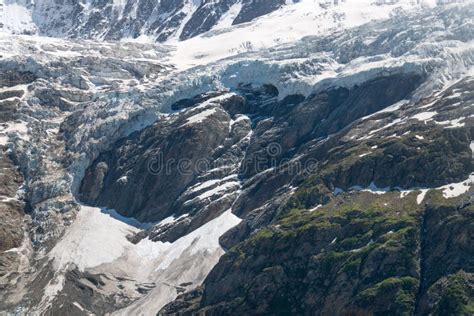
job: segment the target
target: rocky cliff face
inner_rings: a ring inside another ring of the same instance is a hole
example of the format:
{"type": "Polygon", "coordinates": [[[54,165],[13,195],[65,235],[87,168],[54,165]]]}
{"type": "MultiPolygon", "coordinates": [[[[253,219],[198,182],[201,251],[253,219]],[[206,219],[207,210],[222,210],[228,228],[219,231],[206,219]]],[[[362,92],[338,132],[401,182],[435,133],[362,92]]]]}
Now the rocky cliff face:
{"type": "MultiPolygon", "coordinates": [[[[470,243],[473,195],[468,183],[472,183],[472,123],[452,129],[438,128],[427,121],[416,120],[402,124],[382,124],[374,130],[374,124],[387,118],[385,111],[351,123],[346,128],[332,134],[331,140],[314,144],[300,145],[299,148],[310,148],[306,154],[320,163],[312,173],[287,176],[288,170],[274,172],[269,176],[260,176],[261,185],[243,194],[241,205],[238,200],[233,208],[245,220],[221,238],[221,243],[230,249],[206,278],[202,288],[183,295],[161,310],[160,314],[185,314],[203,313],[214,315],[243,313],[275,314],[282,313],[311,314],[413,314],[448,313],[469,314],[472,310],[472,249],[470,243]],[[268,192],[276,179],[293,179],[278,185],[292,187],[285,202],[274,197],[282,192],[268,192]],[[269,205],[251,205],[249,214],[240,208],[264,195],[269,205]],[[444,185],[436,179],[439,175],[459,184],[444,185]],[[413,187],[441,187],[428,192],[413,187]],[[457,176],[445,174],[454,170],[460,168],[457,176]]],[[[471,93],[472,77],[458,82],[442,93],[443,97],[431,104],[426,99],[419,103],[436,107],[436,112],[452,118],[454,108],[446,105],[457,90],[465,98],[461,102],[470,108],[473,102],[471,93]]],[[[368,98],[377,91],[390,92],[389,85],[381,89],[370,89],[362,94],[368,98]]],[[[314,129],[309,112],[304,111],[304,118],[314,129]]],[[[359,100],[367,106],[369,100],[350,97],[359,100]]],[[[301,107],[307,110],[313,100],[301,107]]],[[[373,88],[374,81],[365,86],[373,88]]],[[[284,122],[293,122],[285,116],[284,122]]]]}
{"type": "Polygon", "coordinates": [[[25,21],[23,27],[12,22],[7,24],[6,28],[18,33],[27,32],[38,32],[43,35],[59,37],[88,38],[111,40],[116,40],[124,38],[137,38],[144,34],[160,42],[172,39],[185,40],[210,30],[221,22],[228,26],[248,22],[256,18],[274,11],[284,5],[285,1],[275,0],[260,1],[250,0],[243,1],[231,0],[213,2],[205,1],[175,0],[133,0],[119,1],[109,0],[79,1],[39,0],[34,1],[11,0],[6,3],[8,14],[21,10],[25,21]]]}
{"type": "MultiPolygon", "coordinates": [[[[221,35],[237,34],[253,23],[182,42],[177,46],[132,42],[104,42],[7,35],[0,38],[0,144],[1,150],[0,223],[0,311],[9,314],[115,314],[120,315],[191,314],[333,314],[420,315],[473,314],[473,267],[472,230],[474,107],[472,3],[398,14],[363,25],[261,50],[240,51],[226,50],[225,58],[205,54],[207,47],[222,47],[221,35]]],[[[88,2],[108,12],[109,2],[88,2]]],[[[241,11],[257,14],[243,2],[236,19],[241,11]]],[[[135,14],[149,14],[146,6],[135,14]]],[[[91,25],[91,30],[102,32],[100,27],[91,25]]]]}

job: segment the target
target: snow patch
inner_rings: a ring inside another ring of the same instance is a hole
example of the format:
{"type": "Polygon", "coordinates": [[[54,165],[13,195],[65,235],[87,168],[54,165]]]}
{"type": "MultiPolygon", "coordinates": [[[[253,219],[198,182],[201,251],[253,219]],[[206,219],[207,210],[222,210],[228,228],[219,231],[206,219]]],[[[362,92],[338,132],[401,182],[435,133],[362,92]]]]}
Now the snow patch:
{"type": "Polygon", "coordinates": [[[197,184],[198,185],[192,186],[189,190],[189,192],[193,193],[209,187],[214,185],[215,184],[219,183],[222,180],[218,179],[216,180],[209,180],[205,182],[197,184]]]}
{"type": "Polygon", "coordinates": [[[428,111],[430,112],[425,112],[419,113],[411,117],[412,119],[416,119],[420,121],[427,121],[431,119],[436,115],[439,114],[435,111],[428,111]]]}
{"type": "Polygon", "coordinates": [[[148,239],[144,239],[137,244],[135,250],[139,256],[151,259],[158,259],[159,263],[155,270],[162,270],[167,268],[176,260],[180,258],[185,251],[189,251],[189,256],[200,251],[209,252],[220,249],[219,240],[220,236],[233,227],[240,223],[241,219],[234,215],[230,209],[216,218],[212,220],[185,236],[184,236],[172,243],[166,242],[154,242],[148,239]]]}
{"type": "Polygon", "coordinates": [[[420,205],[424,199],[426,194],[429,190],[430,189],[421,189],[421,191],[417,196],[416,200],[418,205],[420,205]]]}
{"type": "Polygon", "coordinates": [[[360,186],[351,186],[353,187],[349,188],[349,191],[365,192],[369,192],[371,193],[381,195],[379,194],[384,194],[390,191],[390,187],[382,188],[377,187],[373,181],[367,188],[364,188],[360,186]]]}
{"type": "Polygon", "coordinates": [[[226,191],[233,188],[237,188],[240,187],[240,183],[235,181],[230,181],[222,184],[212,189],[205,192],[198,196],[197,195],[197,199],[202,200],[213,196],[223,191],[226,191]]]}
{"type": "MultiPolygon", "coordinates": [[[[217,262],[219,258],[224,252],[219,243],[220,236],[233,227],[240,223],[241,219],[234,215],[230,209],[195,230],[172,243],[166,242],[154,242],[145,238],[135,245],[127,240],[127,235],[141,231],[134,225],[130,225],[109,212],[109,214],[98,208],[82,206],[76,218],[72,225],[67,229],[65,234],[48,255],[53,261],[53,265],[56,270],[54,278],[46,286],[42,302],[38,307],[40,310],[49,304],[55,296],[59,294],[63,288],[65,280],[65,274],[67,270],[76,266],[81,270],[87,269],[96,273],[115,273],[119,276],[123,276],[144,282],[155,282],[156,286],[152,291],[125,309],[115,313],[121,315],[130,315],[130,311],[140,310],[140,314],[144,311],[154,313],[167,303],[175,298],[177,294],[175,286],[185,281],[191,280],[194,286],[198,285],[217,262]],[[185,269],[181,273],[179,269],[185,269]]],[[[171,223],[189,215],[185,214],[177,218],[171,217],[163,220],[157,225],[163,225],[171,223]]]]}
{"type": "Polygon", "coordinates": [[[400,198],[402,198],[406,197],[409,193],[413,192],[413,190],[400,190],[400,198]]]}
{"type": "Polygon", "coordinates": [[[178,217],[172,216],[170,216],[162,220],[156,225],[155,226],[157,227],[171,224],[179,221],[184,218],[188,217],[190,215],[187,213],[178,217]]]}
{"type": "Polygon", "coordinates": [[[224,28],[229,27],[231,27],[233,22],[242,9],[242,3],[243,2],[239,1],[235,3],[234,3],[226,13],[222,16],[220,20],[213,28],[215,30],[224,28]]]}
{"type": "Polygon", "coordinates": [[[465,117],[461,117],[456,119],[444,121],[435,121],[436,124],[442,125],[446,126],[443,128],[458,128],[466,126],[464,125],[466,124],[461,122],[465,120],[465,117]]]}
{"type": "Polygon", "coordinates": [[[82,311],[85,311],[83,307],[77,302],[73,302],[74,307],[75,306],[82,311]]]}
{"type": "Polygon", "coordinates": [[[98,266],[102,264],[112,262],[121,256],[127,248],[134,246],[126,238],[127,235],[138,232],[137,228],[121,221],[116,219],[112,216],[103,212],[98,208],[85,206],[81,206],[76,219],[63,237],[50,252],[48,255],[54,262],[56,269],[63,270],[74,264],[81,270],[98,266]]]}
{"type": "Polygon", "coordinates": [[[308,212],[313,212],[322,207],[324,205],[320,204],[308,210],[308,212]]]}
{"type": "Polygon", "coordinates": [[[471,186],[474,184],[474,174],[471,174],[467,180],[458,183],[454,183],[443,186],[439,188],[443,191],[443,195],[446,199],[450,198],[457,197],[469,191],[471,186]]]}

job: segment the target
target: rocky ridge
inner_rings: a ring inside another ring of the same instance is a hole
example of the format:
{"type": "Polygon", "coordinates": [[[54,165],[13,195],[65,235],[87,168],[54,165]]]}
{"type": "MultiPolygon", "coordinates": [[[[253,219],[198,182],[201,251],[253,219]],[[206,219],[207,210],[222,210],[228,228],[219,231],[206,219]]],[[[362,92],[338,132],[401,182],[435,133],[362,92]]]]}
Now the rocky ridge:
{"type": "Polygon", "coordinates": [[[171,39],[177,39],[184,40],[208,31],[219,23],[228,26],[247,22],[278,9],[286,3],[279,0],[273,0],[262,2],[251,0],[240,1],[232,0],[214,2],[181,0],[177,1],[142,0],[112,1],[74,1],[38,0],[34,1],[24,0],[8,0],[4,3],[6,14],[21,13],[17,18],[24,18],[23,24],[8,19],[5,28],[19,34],[37,32],[43,35],[59,37],[88,38],[111,40],[117,40],[123,38],[137,38],[143,35],[149,36],[161,42],[171,39]]]}

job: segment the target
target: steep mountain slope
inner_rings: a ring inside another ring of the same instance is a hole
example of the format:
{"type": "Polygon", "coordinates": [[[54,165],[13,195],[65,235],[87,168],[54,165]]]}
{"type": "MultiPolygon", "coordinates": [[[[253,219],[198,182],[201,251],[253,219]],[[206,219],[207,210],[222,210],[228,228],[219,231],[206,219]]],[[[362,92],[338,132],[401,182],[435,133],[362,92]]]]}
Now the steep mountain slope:
{"type": "Polygon", "coordinates": [[[136,38],[142,35],[148,35],[159,41],[164,41],[171,38],[186,39],[207,31],[218,24],[227,26],[247,22],[255,18],[273,11],[286,4],[280,0],[255,1],[251,0],[231,0],[214,2],[182,0],[174,1],[148,0],[130,0],[118,1],[114,0],[74,1],[42,0],[6,0],[6,15],[21,19],[7,19],[6,28],[16,33],[38,31],[42,34],[60,37],[75,37],[114,40],[126,37],[136,38]]]}
{"type": "MultiPolygon", "coordinates": [[[[255,187],[250,187],[244,199],[233,206],[237,215],[242,216],[242,205],[250,211],[242,223],[222,237],[221,243],[230,249],[211,272],[199,290],[185,294],[162,310],[163,314],[204,312],[211,315],[246,313],[277,314],[281,313],[312,314],[428,314],[435,311],[440,314],[469,314],[472,309],[472,274],[473,268],[471,239],[473,210],[472,137],[472,123],[437,128],[435,121],[418,121],[390,124],[384,120],[392,115],[385,111],[357,122],[349,128],[333,134],[332,139],[309,146],[301,160],[312,158],[321,163],[309,174],[289,174],[291,167],[272,172],[255,187]],[[285,192],[268,192],[275,181],[290,187],[287,198],[282,204],[280,196],[276,202],[274,196],[285,192]],[[248,206],[249,200],[263,195],[271,200],[266,205],[248,206]],[[435,187],[450,178],[457,183],[441,185],[436,190],[416,189],[412,187],[435,187]],[[458,168],[459,176],[448,175],[458,168]],[[377,128],[373,125],[381,121],[383,128],[377,128]]],[[[447,104],[454,90],[469,98],[463,100],[464,110],[457,104],[455,112],[461,109],[472,115],[472,76],[450,87],[435,105],[438,114],[450,116],[447,104]]]]}
{"type": "MultiPolygon", "coordinates": [[[[302,16],[308,3],[291,4],[251,23],[208,32],[172,46],[134,41],[106,42],[11,35],[0,36],[0,128],[1,164],[6,170],[0,193],[1,273],[0,310],[5,313],[66,315],[105,314],[131,315],[180,314],[290,313],[305,314],[472,314],[473,268],[472,230],[474,105],[474,55],[474,3],[432,7],[405,2],[359,9],[351,0],[336,6],[324,6],[310,19],[338,12],[346,17],[329,24],[323,18],[320,29],[302,31],[305,20],[278,45],[276,39],[287,10],[295,9],[291,19],[302,16]],[[239,50],[241,43],[232,39],[253,30],[272,35],[239,50]]],[[[73,36],[57,26],[49,27],[59,35],[73,36]]],[[[102,5],[106,13],[110,2],[91,1],[88,5],[102,5]]],[[[95,37],[104,29],[91,25],[95,37]]]]}
{"type": "MultiPolygon", "coordinates": [[[[300,37],[308,33],[308,26],[315,28],[335,26],[367,19],[364,15],[387,17],[394,7],[383,5],[385,1],[362,0],[357,3],[350,1],[305,0],[300,1],[264,0],[231,0],[217,1],[183,0],[170,1],[156,0],[83,0],[77,1],[43,0],[4,0],[5,30],[16,34],[29,33],[37,33],[48,36],[108,40],[117,40],[125,38],[137,38],[171,42],[189,39],[210,30],[221,30],[232,25],[241,25],[247,28],[245,23],[274,12],[286,21],[284,25],[270,17],[274,24],[284,26],[287,34],[279,34],[284,37],[296,35],[300,37]],[[334,7],[338,7],[337,13],[330,10],[334,7]],[[292,31],[291,28],[296,28],[298,32],[292,31]]],[[[396,1],[397,7],[409,10],[416,10],[424,6],[435,6],[435,0],[423,0],[416,3],[410,0],[396,1]]],[[[269,29],[264,27],[256,27],[261,30],[269,29]]]]}

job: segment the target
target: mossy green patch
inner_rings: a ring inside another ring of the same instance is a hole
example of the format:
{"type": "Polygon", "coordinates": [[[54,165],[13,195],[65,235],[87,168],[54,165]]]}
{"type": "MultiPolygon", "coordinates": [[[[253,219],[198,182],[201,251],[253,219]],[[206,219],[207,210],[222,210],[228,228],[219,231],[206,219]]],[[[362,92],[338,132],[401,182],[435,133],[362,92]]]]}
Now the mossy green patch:
{"type": "Polygon", "coordinates": [[[460,272],[446,278],[446,283],[442,287],[440,299],[433,308],[433,315],[473,315],[474,297],[474,289],[468,282],[466,273],[460,272]]]}
{"type": "Polygon", "coordinates": [[[394,277],[388,278],[361,292],[356,299],[356,303],[359,307],[366,308],[369,306],[375,307],[379,304],[390,308],[385,311],[381,310],[377,313],[387,313],[395,315],[409,315],[412,313],[415,301],[418,285],[418,280],[412,277],[407,276],[403,277],[394,277]],[[381,302],[385,302],[388,301],[388,303],[381,304],[381,302]]]}

